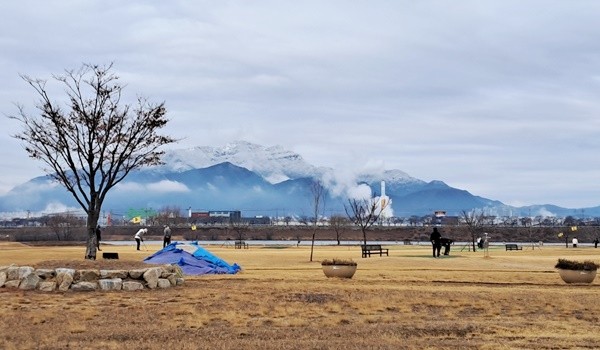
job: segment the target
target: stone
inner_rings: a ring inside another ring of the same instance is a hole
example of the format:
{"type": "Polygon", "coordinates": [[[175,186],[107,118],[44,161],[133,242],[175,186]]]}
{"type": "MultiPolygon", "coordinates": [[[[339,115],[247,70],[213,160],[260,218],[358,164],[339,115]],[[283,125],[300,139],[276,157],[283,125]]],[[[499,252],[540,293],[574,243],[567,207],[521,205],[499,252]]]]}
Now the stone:
{"type": "Polygon", "coordinates": [[[158,285],[158,280],[162,273],[162,269],[158,267],[154,267],[156,268],[149,268],[143,275],[143,277],[146,282],[147,286],[151,289],[155,289],[158,285]]]}
{"type": "Polygon", "coordinates": [[[61,291],[65,291],[69,290],[70,287],[73,282],[75,273],[75,270],[73,269],[57,268],[59,269],[56,269],[57,276],[56,277],[56,281],[58,285],[58,289],[61,291]]]}
{"type": "Polygon", "coordinates": [[[36,289],[38,284],[41,281],[40,277],[33,273],[29,273],[31,274],[26,275],[21,281],[19,285],[19,289],[26,290],[32,290],[36,289]]]}
{"type": "Polygon", "coordinates": [[[18,288],[21,281],[19,280],[9,280],[11,281],[6,281],[4,285],[7,288],[18,288]]]}
{"type": "Polygon", "coordinates": [[[173,271],[176,275],[178,277],[183,278],[184,276],[183,270],[182,270],[181,266],[177,265],[171,265],[171,267],[173,271]]]}
{"type": "Polygon", "coordinates": [[[144,285],[140,282],[134,281],[126,281],[122,283],[122,290],[129,291],[139,290],[143,290],[144,289],[144,285]]]}
{"type": "Polygon", "coordinates": [[[140,269],[130,270],[129,272],[129,276],[133,279],[142,279],[143,274],[149,269],[147,268],[143,268],[145,269],[140,269]]]}
{"type": "Polygon", "coordinates": [[[173,269],[171,265],[164,265],[166,266],[162,266],[162,271],[161,278],[167,278],[169,275],[174,274],[176,273],[174,269],[173,269]]]}
{"type": "Polygon", "coordinates": [[[55,290],[57,285],[55,281],[41,281],[38,285],[38,290],[45,292],[51,292],[55,290]]]}
{"type": "Polygon", "coordinates": [[[98,270],[93,269],[89,269],[87,270],[79,270],[75,275],[74,280],[81,282],[93,282],[98,280],[100,276],[100,271],[98,270]]]}
{"type": "Polygon", "coordinates": [[[160,288],[169,288],[172,286],[170,281],[168,279],[160,278],[158,280],[157,287],[160,288]]]}
{"type": "Polygon", "coordinates": [[[125,270],[100,270],[100,278],[105,279],[119,278],[124,279],[128,277],[129,275],[129,271],[125,270]]]}
{"type": "Polygon", "coordinates": [[[169,275],[165,278],[171,283],[171,286],[176,286],[177,284],[177,278],[176,274],[172,273],[171,274],[167,274],[169,275]]]}
{"type": "Polygon", "coordinates": [[[18,268],[18,279],[23,279],[34,272],[36,270],[32,267],[28,266],[23,266],[18,268]]]}
{"type": "Polygon", "coordinates": [[[178,266],[170,265],[132,270],[102,270],[90,269],[78,270],[70,268],[44,269],[37,269],[27,266],[20,267],[12,265],[0,267],[0,287],[28,290],[36,290],[47,292],[58,291],[93,291],[98,289],[106,291],[117,290],[131,291],[142,290],[147,287],[151,289],[162,288],[169,288],[184,284],[184,278],[179,276],[181,270],[178,266]],[[123,276],[127,279],[134,275],[139,280],[126,280],[120,277],[98,278],[102,276],[123,276]]]}
{"type": "Polygon", "coordinates": [[[19,268],[15,266],[11,266],[6,270],[7,276],[7,280],[19,280],[19,268]]]}
{"type": "Polygon", "coordinates": [[[48,280],[55,277],[56,275],[56,271],[53,269],[36,269],[34,272],[35,274],[43,280],[48,280]]]}
{"type": "Polygon", "coordinates": [[[102,279],[98,280],[98,284],[100,289],[103,290],[121,290],[122,288],[123,282],[121,278],[115,278],[111,279],[102,279]]]}
{"type": "Polygon", "coordinates": [[[68,274],[72,276],[72,277],[74,276],[76,271],[75,269],[67,268],[58,268],[56,269],[56,273],[57,277],[59,274],[68,274]]]}
{"type": "Polygon", "coordinates": [[[77,283],[71,284],[71,285],[70,289],[74,291],[93,291],[97,289],[99,285],[95,282],[79,282],[77,283]]]}
{"type": "Polygon", "coordinates": [[[69,290],[73,282],[73,278],[72,275],[66,274],[64,274],[61,279],[58,279],[57,277],[58,289],[61,291],[65,291],[69,290]]]}

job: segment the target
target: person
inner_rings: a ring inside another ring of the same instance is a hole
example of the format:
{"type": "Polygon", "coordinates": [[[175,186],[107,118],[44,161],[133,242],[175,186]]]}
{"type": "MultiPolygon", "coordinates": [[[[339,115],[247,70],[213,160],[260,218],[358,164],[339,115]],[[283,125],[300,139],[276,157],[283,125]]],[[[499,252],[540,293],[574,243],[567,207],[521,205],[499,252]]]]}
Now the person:
{"type": "Polygon", "coordinates": [[[575,236],[572,240],[572,242],[573,248],[577,248],[578,242],[577,236],[576,238],[575,236]]]}
{"type": "Polygon", "coordinates": [[[134,237],[136,241],[137,245],[137,250],[140,250],[140,243],[144,241],[143,236],[147,231],[147,229],[145,228],[140,228],[137,232],[134,237]]]}
{"type": "Polygon", "coordinates": [[[483,241],[481,237],[478,237],[477,240],[477,246],[479,249],[483,249],[483,241]]]}
{"type": "Polygon", "coordinates": [[[438,227],[434,227],[432,232],[430,236],[430,240],[432,244],[433,252],[433,258],[440,257],[441,243],[441,235],[437,228],[438,227]]]}
{"type": "Polygon", "coordinates": [[[171,230],[169,226],[165,224],[163,232],[164,233],[163,240],[163,248],[164,248],[171,243],[171,230]]]}
{"type": "Polygon", "coordinates": [[[451,243],[452,245],[454,241],[452,239],[448,238],[441,238],[440,243],[441,241],[441,245],[445,247],[443,255],[449,255],[451,243]]]}
{"type": "Polygon", "coordinates": [[[598,243],[600,243],[600,240],[598,238],[597,236],[594,241],[594,245],[596,249],[598,247],[598,243]]]}
{"type": "Polygon", "coordinates": [[[97,241],[96,242],[96,246],[98,251],[101,251],[100,247],[101,233],[100,225],[98,225],[95,232],[96,233],[96,237],[97,241]]]}

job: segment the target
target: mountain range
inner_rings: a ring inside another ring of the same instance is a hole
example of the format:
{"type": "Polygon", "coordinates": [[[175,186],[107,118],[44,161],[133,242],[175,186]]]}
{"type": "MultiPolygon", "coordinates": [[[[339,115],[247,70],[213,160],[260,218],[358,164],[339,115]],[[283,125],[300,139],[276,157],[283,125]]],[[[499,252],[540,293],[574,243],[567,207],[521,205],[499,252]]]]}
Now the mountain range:
{"type": "MultiPolygon", "coordinates": [[[[437,210],[444,210],[449,215],[459,215],[463,211],[482,208],[491,215],[508,216],[566,216],[584,212],[588,216],[600,216],[600,207],[576,209],[563,208],[549,204],[523,207],[511,207],[499,201],[476,196],[464,190],[451,187],[439,180],[427,182],[412,177],[400,170],[390,170],[358,174],[354,176],[340,176],[334,169],[314,166],[305,162],[301,155],[286,150],[279,146],[267,147],[242,141],[220,147],[206,146],[167,151],[163,158],[164,165],[146,168],[130,173],[124,181],[111,190],[103,206],[104,211],[124,215],[129,209],[176,207],[186,210],[190,208],[194,211],[225,210],[241,210],[244,216],[309,216],[312,211],[310,185],[314,179],[320,180],[328,190],[324,211],[325,216],[345,213],[344,207],[351,193],[369,188],[373,195],[381,195],[381,182],[385,180],[385,194],[392,199],[392,209],[395,216],[403,217],[428,215],[437,210]]],[[[40,176],[14,188],[0,198],[0,212],[56,212],[80,209],[69,193],[46,176],[40,176]]]]}

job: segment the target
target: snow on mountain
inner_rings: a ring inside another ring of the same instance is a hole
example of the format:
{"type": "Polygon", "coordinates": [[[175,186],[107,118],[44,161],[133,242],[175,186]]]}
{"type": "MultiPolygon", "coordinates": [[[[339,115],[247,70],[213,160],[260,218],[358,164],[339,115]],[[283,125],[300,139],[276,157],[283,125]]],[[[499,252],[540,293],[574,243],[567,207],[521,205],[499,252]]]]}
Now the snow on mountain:
{"type": "MultiPolygon", "coordinates": [[[[573,210],[548,205],[517,208],[504,205],[500,202],[476,196],[465,190],[453,188],[438,180],[427,182],[415,178],[400,170],[373,169],[357,173],[339,173],[335,170],[309,164],[299,155],[279,146],[267,147],[239,140],[222,147],[205,146],[167,151],[163,159],[165,165],[134,171],[110,193],[104,206],[109,211],[124,212],[131,208],[158,208],[169,205],[207,210],[235,209],[259,215],[299,215],[305,212],[310,202],[310,182],[312,178],[321,179],[330,192],[326,202],[330,213],[344,212],[344,203],[355,190],[369,188],[373,195],[381,194],[381,181],[386,181],[386,194],[393,202],[394,214],[399,216],[422,215],[430,214],[432,210],[443,209],[450,215],[459,215],[461,211],[476,208],[486,208],[487,213],[531,215],[538,211],[546,213],[550,211],[556,215],[572,215],[573,210]]],[[[51,211],[58,207],[77,208],[77,204],[68,192],[45,176],[40,176],[16,187],[0,198],[0,212],[51,211]]],[[[600,215],[600,207],[585,208],[585,214],[592,216],[600,215]]]]}
{"type": "Polygon", "coordinates": [[[421,185],[425,184],[425,181],[412,177],[403,171],[394,169],[395,170],[386,170],[379,174],[371,173],[361,173],[358,177],[359,180],[364,182],[371,183],[382,181],[386,181],[387,184],[393,184],[397,186],[406,185],[412,185],[417,184],[421,185]]]}
{"type": "Polygon", "coordinates": [[[157,168],[164,172],[176,171],[181,172],[193,169],[204,168],[225,162],[231,163],[257,173],[273,184],[291,179],[317,176],[329,170],[323,168],[319,168],[307,163],[300,155],[284,149],[280,146],[267,147],[243,141],[237,141],[221,147],[201,146],[185,149],[179,149],[166,151],[163,160],[165,164],[157,168]]]}
{"type": "MultiPolygon", "coordinates": [[[[177,149],[166,151],[163,160],[165,164],[156,168],[162,172],[182,172],[194,169],[204,168],[225,162],[229,162],[259,174],[269,182],[275,184],[288,180],[308,177],[326,179],[324,182],[332,187],[347,187],[336,175],[334,169],[322,167],[316,167],[308,163],[298,154],[277,145],[268,147],[244,141],[236,141],[221,147],[201,146],[185,149],[177,149]]],[[[372,183],[384,180],[393,188],[404,188],[412,186],[426,184],[421,180],[417,179],[400,170],[386,170],[382,172],[365,172],[358,175],[355,180],[372,183]]]]}

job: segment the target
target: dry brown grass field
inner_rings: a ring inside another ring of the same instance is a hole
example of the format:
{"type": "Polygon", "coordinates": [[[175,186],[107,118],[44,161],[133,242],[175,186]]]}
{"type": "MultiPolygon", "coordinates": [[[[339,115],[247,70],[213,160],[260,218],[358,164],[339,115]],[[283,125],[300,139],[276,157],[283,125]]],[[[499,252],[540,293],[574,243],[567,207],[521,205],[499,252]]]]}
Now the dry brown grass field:
{"type": "MultiPolygon", "coordinates": [[[[390,257],[360,258],[360,247],[315,246],[314,261],[309,263],[310,247],[277,247],[252,246],[248,249],[235,250],[231,247],[207,246],[209,250],[231,263],[236,262],[244,268],[240,274],[187,277],[184,286],[165,290],[126,292],[60,292],[48,293],[0,288],[0,349],[167,349],[427,349],[432,348],[477,349],[533,349],[600,348],[600,279],[589,285],[566,285],[553,267],[559,257],[599,261],[600,249],[549,247],[506,252],[502,247],[491,248],[489,259],[480,252],[462,252],[455,246],[451,255],[440,259],[430,258],[430,246],[390,246],[390,257]],[[328,279],[323,275],[319,262],[327,258],[351,258],[358,262],[358,269],[353,279],[328,279]]],[[[160,247],[149,245],[149,251],[137,251],[131,246],[104,246],[104,251],[119,252],[119,261],[83,261],[84,247],[32,247],[16,243],[0,243],[0,265],[54,266],[58,265],[109,267],[135,265],[160,247]]]]}

